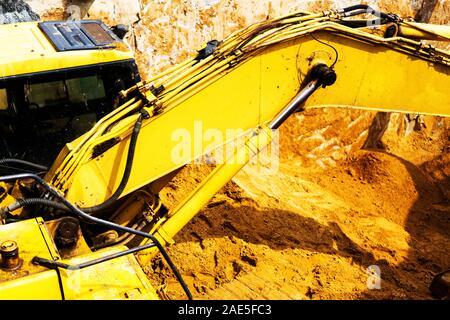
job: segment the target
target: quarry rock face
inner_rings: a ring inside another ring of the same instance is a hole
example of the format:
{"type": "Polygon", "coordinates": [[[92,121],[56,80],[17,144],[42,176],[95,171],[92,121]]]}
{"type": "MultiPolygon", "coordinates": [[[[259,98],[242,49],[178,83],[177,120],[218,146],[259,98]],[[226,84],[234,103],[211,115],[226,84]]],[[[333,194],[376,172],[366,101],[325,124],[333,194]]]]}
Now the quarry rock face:
{"type": "Polygon", "coordinates": [[[39,15],[38,15],[32,10],[28,4],[21,0],[2,0],[0,3],[0,24],[9,24],[18,22],[22,22],[35,21],[40,19],[39,15]]]}
{"type": "MultiPolygon", "coordinates": [[[[128,39],[130,43],[135,50],[143,73],[149,75],[154,75],[172,64],[180,62],[192,55],[207,42],[212,39],[222,39],[233,32],[256,22],[277,16],[300,10],[315,11],[320,11],[339,8],[351,5],[358,1],[345,0],[337,1],[258,0],[170,0],[166,1],[146,0],[131,0],[127,1],[113,0],[25,0],[43,19],[101,19],[110,25],[119,24],[125,24],[131,26],[132,32],[128,39]]],[[[434,23],[444,24],[449,21],[450,6],[448,0],[403,1],[384,0],[382,1],[365,1],[370,5],[381,10],[393,12],[405,17],[416,17],[434,23]]]]}
{"type": "Polygon", "coordinates": [[[114,0],[115,1],[104,0],[26,0],[36,13],[40,14],[43,19],[61,20],[66,19],[100,19],[112,25],[120,23],[130,25],[138,20],[138,14],[141,8],[140,0],[130,0],[124,1],[114,0]]]}

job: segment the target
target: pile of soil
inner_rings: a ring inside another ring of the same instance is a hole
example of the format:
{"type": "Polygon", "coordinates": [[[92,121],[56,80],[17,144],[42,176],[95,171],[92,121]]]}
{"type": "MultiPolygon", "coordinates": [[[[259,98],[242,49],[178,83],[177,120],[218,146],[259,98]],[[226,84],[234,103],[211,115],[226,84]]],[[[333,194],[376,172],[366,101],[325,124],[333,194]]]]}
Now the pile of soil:
{"type": "MultiPolygon", "coordinates": [[[[281,133],[281,161],[279,171],[271,176],[256,175],[253,167],[245,167],[175,238],[176,242],[168,251],[197,299],[430,299],[428,287],[434,275],[450,267],[450,256],[447,249],[450,245],[450,125],[447,121],[438,128],[429,127],[405,137],[388,130],[384,139],[385,150],[360,150],[363,140],[353,139],[362,133],[357,130],[346,130],[342,124],[348,116],[358,123],[367,122],[370,117],[358,120],[357,111],[342,111],[338,121],[338,111],[317,110],[312,113],[294,117],[283,126],[281,133]],[[368,289],[371,266],[379,267],[381,281],[379,289],[368,289]],[[321,132],[322,140],[316,146],[304,139],[316,134],[313,126],[331,128],[321,132]],[[348,146],[346,153],[330,162],[334,152],[348,146]],[[333,144],[342,148],[331,148],[333,144]]],[[[212,169],[208,166],[190,165],[162,193],[163,200],[169,207],[174,205],[212,169]]],[[[184,298],[183,291],[159,256],[145,268],[154,286],[160,288],[163,297],[174,299],[184,298]]],[[[426,117],[427,123],[433,124],[440,119],[426,117]]]]}

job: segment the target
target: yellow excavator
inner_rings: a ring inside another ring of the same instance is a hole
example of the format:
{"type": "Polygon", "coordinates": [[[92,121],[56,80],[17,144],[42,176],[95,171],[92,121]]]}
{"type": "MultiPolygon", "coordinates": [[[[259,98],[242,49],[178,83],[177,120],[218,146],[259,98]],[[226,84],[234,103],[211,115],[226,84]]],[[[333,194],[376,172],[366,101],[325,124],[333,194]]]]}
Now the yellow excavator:
{"type": "MultiPolygon", "coordinates": [[[[174,242],[173,238],[234,175],[271,143],[275,132],[291,114],[312,108],[335,107],[450,116],[450,53],[435,47],[425,40],[450,41],[450,27],[419,23],[363,5],[317,13],[298,12],[258,23],[232,34],[222,41],[212,40],[194,57],[147,80],[141,80],[132,54],[121,38],[122,34],[95,20],[30,22],[0,26],[0,138],[0,299],[158,299],[158,295],[141,268],[157,254],[161,254],[190,299],[192,294],[164,248],[174,242]],[[231,145],[209,175],[178,205],[169,210],[157,195],[188,163],[231,145]],[[210,131],[209,138],[191,144],[197,134],[210,131]],[[187,132],[187,142],[179,140],[187,132]]],[[[448,294],[448,274],[443,273],[433,284],[439,291],[448,294]]]]}

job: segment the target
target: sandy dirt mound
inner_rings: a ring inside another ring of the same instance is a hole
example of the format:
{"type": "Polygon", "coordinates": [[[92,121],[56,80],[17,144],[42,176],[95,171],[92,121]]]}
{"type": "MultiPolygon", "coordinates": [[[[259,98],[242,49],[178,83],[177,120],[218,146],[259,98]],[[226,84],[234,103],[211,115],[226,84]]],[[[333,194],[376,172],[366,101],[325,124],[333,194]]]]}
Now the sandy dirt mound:
{"type": "MultiPolygon", "coordinates": [[[[349,130],[339,126],[339,120],[323,111],[318,116],[322,125],[335,124],[328,135],[322,132],[323,140],[317,145],[305,143],[305,132],[314,132],[313,124],[305,127],[306,120],[298,116],[287,122],[282,131],[281,154],[282,161],[278,172],[271,176],[257,176],[251,167],[245,168],[208,206],[179,233],[169,251],[194,293],[195,298],[208,299],[413,299],[430,298],[428,286],[434,274],[450,267],[450,256],[447,249],[450,245],[449,190],[450,169],[449,138],[450,132],[445,125],[429,134],[424,129],[392,142],[396,134],[390,130],[383,142],[388,148],[383,151],[353,150],[346,157],[334,160],[333,165],[323,166],[336,150],[345,149],[346,135],[359,135],[357,130],[349,130]],[[381,272],[381,289],[368,290],[368,266],[377,266],[381,272]],[[342,133],[336,141],[336,130],[342,133]],[[328,147],[334,144],[340,149],[328,147]],[[307,154],[316,155],[308,158],[307,154]]],[[[170,205],[174,204],[208,173],[211,168],[204,166],[190,166],[163,193],[163,200],[170,205]]],[[[146,270],[154,285],[160,287],[168,299],[183,298],[183,291],[158,256],[146,270]]],[[[348,140],[349,149],[357,149],[361,142],[355,142],[354,137],[348,140]]],[[[345,115],[358,120],[358,114],[343,111],[345,115]]]]}

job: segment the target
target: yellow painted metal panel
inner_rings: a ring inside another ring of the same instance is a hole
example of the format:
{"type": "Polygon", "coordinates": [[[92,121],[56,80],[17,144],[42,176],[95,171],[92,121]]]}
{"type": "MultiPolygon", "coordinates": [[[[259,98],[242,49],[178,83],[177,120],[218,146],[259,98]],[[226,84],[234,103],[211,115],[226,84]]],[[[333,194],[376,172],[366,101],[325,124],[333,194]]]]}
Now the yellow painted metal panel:
{"type": "Polygon", "coordinates": [[[0,226],[0,243],[10,240],[15,241],[19,248],[19,256],[22,261],[22,265],[18,270],[12,271],[7,271],[0,269],[0,299],[61,299],[61,293],[56,271],[32,264],[31,261],[34,256],[39,256],[47,259],[51,259],[56,256],[49,247],[45,239],[41,230],[46,230],[42,218],[38,218],[0,226]]]}
{"type": "Polygon", "coordinates": [[[58,300],[62,299],[57,273],[53,270],[49,270],[44,272],[31,275],[6,282],[0,284],[0,300],[58,300]]]}
{"type": "MultiPolygon", "coordinates": [[[[306,103],[306,108],[330,107],[334,106],[383,111],[410,112],[438,115],[450,115],[450,95],[447,90],[450,86],[450,67],[439,64],[432,64],[425,60],[406,55],[383,46],[368,45],[360,41],[337,35],[320,33],[314,37],[333,46],[338,52],[338,61],[334,67],[338,77],[335,84],[314,94],[306,103]]],[[[328,57],[325,61],[329,66],[334,61],[335,53],[331,48],[309,37],[278,45],[262,56],[262,106],[263,120],[268,120],[275,116],[278,108],[274,100],[280,99],[283,104],[289,101],[298,89],[306,74],[311,67],[309,59],[317,57],[328,57]]]]}
{"type": "Polygon", "coordinates": [[[436,40],[450,40],[450,25],[440,25],[420,23],[411,22],[407,22],[400,25],[399,32],[401,35],[410,38],[436,40]]]}
{"type": "MultiPolygon", "coordinates": [[[[339,60],[335,67],[338,79],[334,85],[316,93],[306,103],[307,107],[347,106],[355,108],[371,110],[417,113],[446,116],[450,116],[450,97],[448,89],[450,85],[450,67],[437,63],[433,64],[428,61],[381,46],[369,46],[359,41],[335,35],[323,35],[323,40],[329,40],[329,44],[333,45],[339,52],[339,60]]],[[[313,39],[302,44],[301,52],[302,58],[319,46],[313,39]]],[[[323,45],[321,50],[325,50],[323,45]]]]}
{"type": "MultiPolygon", "coordinates": [[[[232,73],[226,75],[197,94],[165,113],[144,125],[139,136],[132,173],[128,184],[127,193],[137,189],[170,172],[204,153],[207,149],[213,149],[226,141],[217,142],[204,140],[203,135],[214,129],[224,133],[224,137],[231,139],[236,138],[236,134],[244,134],[244,130],[240,132],[232,129],[240,129],[247,130],[253,128],[259,121],[260,93],[260,64],[259,59],[253,59],[232,73]],[[173,152],[183,137],[194,137],[194,132],[196,137],[200,137],[200,141],[192,139],[187,158],[173,160],[173,152]]],[[[104,201],[120,182],[126,161],[128,142],[116,145],[102,156],[88,163],[82,167],[74,184],[66,196],[71,201],[75,202],[82,207],[90,206],[104,201]],[[109,189],[103,189],[106,184],[109,189]]]]}
{"type": "Polygon", "coordinates": [[[124,60],[133,59],[133,53],[123,44],[117,44],[116,49],[84,50],[61,52],[57,52],[52,45],[38,27],[37,22],[31,22],[27,23],[22,23],[3,25],[0,26],[0,43],[2,43],[2,49],[0,52],[0,78],[4,77],[63,69],[124,60]]]}
{"type": "Polygon", "coordinates": [[[13,273],[0,269],[0,284],[5,281],[9,281],[13,278],[19,278],[42,272],[47,270],[46,268],[35,265],[31,263],[33,256],[39,256],[48,259],[54,259],[43,236],[40,227],[43,222],[41,218],[36,219],[32,219],[0,226],[0,243],[7,241],[15,241],[19,248],[19,257],[23,260],[23,264],[21,268],[13,273]]]}
{"type": "MultiPolygon", "coordinates": [[[[23,265],[16,271],[7,271],[0,269],[0,299],[8,299],[12,300],[19,299],[62,299],[60,283],[57,272],[31,263],[33,257],[37,256],[51,260],[55,258],[61,259],[56,253],[52,239],[42,219],[38,218],[0,226],[0,243],[7,240],[14,240],[19,245],[19,256],[23,261],[23,265]]],[[[138,264],[133,254],[115,259],[79,270],[71,271],[60,269],[61,281],[63,287],[65,299],[158,299],[158,296],[138,264]]],[[[93,253],[77,257],[63,262],[74,265],[126,250],[126,247],[116,247],[111,249],[106,249],[93,253]]]]}
{"type": "MultiPolygon", "coordinates": [[[[125,299],[152,300],[159,299],[155,291],[137,262],[133,254],[131,254],[79,270],[60,270],[64,288],[65,298],[69,300],[98,300],[125,299]]],[[[73,265],[78,264],[122,251],[128,248],[119,246],[110,249],[106,249],[84,256],[80,256],[64,262],[73,265]]]]}

